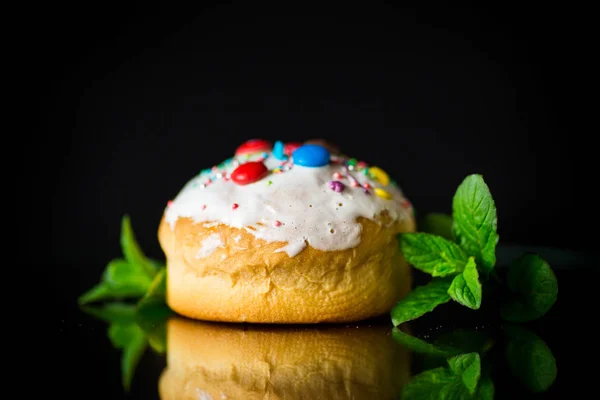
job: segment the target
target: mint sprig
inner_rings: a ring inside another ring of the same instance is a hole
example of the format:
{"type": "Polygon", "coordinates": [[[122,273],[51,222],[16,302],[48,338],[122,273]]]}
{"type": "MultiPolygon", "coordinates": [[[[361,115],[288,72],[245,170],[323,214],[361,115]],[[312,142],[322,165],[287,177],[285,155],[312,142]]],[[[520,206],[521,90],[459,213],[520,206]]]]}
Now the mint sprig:
{"type": "Polygon", "coordinates": [[[83,311],[108,323],[108,337],[115,348],[122,350],[121,363],[122,383],[125,391],[129,391],[135,371],[148,346],[158,353],[166,352],[166,321],[172,313],[165,301],[166,285],[166,268],[157,261],[146,257],[136,240],[129,217],[125,215],[122,219],[120,241],[124,257],[110,261],[103,272],[100,283],[79,297],[78,301],[83,311]]]}
{"type": "Polygon", "coordinates": [[[122,219],[120,241],[124,258],[120,258],[110,261],[106,267],[102,275],[101,282],[79,297],[78,301],[80,305],[84,305],[94,302],[110,300],[135,299],[139,298],[145,295],[149,288],[153,279],[161,268],[160,263],[145,256],[136,241],[131,225],[129,216],[125,215],[122,219]]]}
{"type": "MultiPolygon", "coordinates": [[[[499,240],[497,229],[497,210],[489,188],[480,174],[474,174],[466,177],[458,187],[452,201],[452,217],[437,213],[426,219],[423,225],[428,231],[399,234],[399,247],[406,260],[415,268],[432,276],[432,280],[428,284],[417,287],[392,308],[391,317],[395,326],[415,319],[429,312],[450,299],[470,309],[477,310],[481,307],[484,287],[494,273],[496,261],[496,246],[499,240]],[[446,295],[441,292],[444,287],[447,291],[446,295]]],[[[528,321],[543,316],[555,304],[558,288],[556,279],[549,265],[537,255],[525,255],[514,261],[509,270],[508,285],[514,296],[505,301],[501,314],[504,319],[516,322],[528,321]]]]}

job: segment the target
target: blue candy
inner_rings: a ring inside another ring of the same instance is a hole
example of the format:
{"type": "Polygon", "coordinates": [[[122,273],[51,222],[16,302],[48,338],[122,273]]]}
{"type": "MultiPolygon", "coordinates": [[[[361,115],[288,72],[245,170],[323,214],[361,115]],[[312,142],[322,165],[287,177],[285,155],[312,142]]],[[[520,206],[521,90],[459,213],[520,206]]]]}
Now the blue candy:
{"type": "Polygon", "coordinates": [[[319,167],[324,166],[329,164],[330,160],[330,154],[328,150],[324,147],[319,145],[313,144],[305,144],[294,151],[292,155],[293,159],[294,165],[297,165],[307,167],[319,167]]]}
{"type": "Polygon", "coordinates": [[[284,153],[284,146],[283,142],[280,141],[276,141],[274,145],[272,153],[273,153],[273,156],[279,160],[287,160],[288,158],[284,153]]]}

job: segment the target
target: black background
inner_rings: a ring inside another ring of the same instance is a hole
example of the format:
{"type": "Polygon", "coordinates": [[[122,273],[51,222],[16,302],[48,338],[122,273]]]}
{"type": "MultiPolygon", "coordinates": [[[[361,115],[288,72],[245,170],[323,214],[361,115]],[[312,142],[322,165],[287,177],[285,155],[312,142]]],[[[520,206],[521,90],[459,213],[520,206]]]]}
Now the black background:
{"type": "MultiPolygon", "coordinates": [[[[237,146],[251,137],[297,142],[319,136],[339,145],[345,153],[382,167],[396,179],[421,215],[431,211],[449,212],[455,188],[468,173],[482,173],[497,203],[500,242],[561,247],[581,251],[591,250],[595,217],[595,178],[591,174],[594,149],[590,139],[598,129],[583,122],[590,112],[580,105],[588,86],[583,58],[594,51],[587,41],[586,11],[560,8],[406,9],[378,6],[324,10],[301,7],[284,10],[227,5],[199,9],[131,8],[106,4],[38,8],[21,29],[32,38],[26,50],[34,96],[39,94],[39,135],[22,135],[27,147],[37,149],[34,182],[27,180],[31,221],[23,234],[51,247],[46,251],[25,245],[21,250],[27,262],[52,274],[52,299],[58,302],[61,331],[78,330],[76,297],[97,282],[107,261],[120,256],[119,233],[122,214],[129,213],[138,240],[148,256],[163,258],[155,233],[165,205],[194,174],[231,156],[237,146]],[[49,216],[48,224],[36,229],[30,227],[49,216]],[[50,206],[47,215],[31,211],[50,206]]],[[[105,337],[100,325],[79,338],[79,345],[105,337]]],[[[88,349],[86,355],[102,359],[103,350],[88,349]]],[[[107,362],[119,363],[115,352],[107,362]]]]}
{"type": "Polygon", "coordinates": [[[481,173],[490,187],[498,209],[498,228],[502,242],[588,250],[592,241],[586,230],[595,201],[591,193],[595,181],[588,173],[593,146],[585,144],[591,128],[581,129],[580,117],[571,115],[569,105],[580,100],[569,88],[577,87],[581,75],[574,45],[582,43],[571,23],[571,13],[558,9],[400,9],[382,6],[365,9],[283,11],[227,5],[198,10],[144,10],[108,7],[95,9],[54,8],[32,25],[36,30],[34,58],[39,61],[36,77],[40,79],[42,140],[40,173],[45,179],[32,187],[51,196],[51,250],[31,256],[63,266],[57,284],[66,302],[96,281],[107,260],[120,256],[119,233],[121,215],[128,213],[142,248],[154,258],[163,258],[155,235],[164,206],[193,175],[231,156],[238,145],[252,137],[287,141],[322,137],[339,145],[345,153],[381,166],[397,180],[421,215],[431,211],[449,212],[455,188],[468,173],[481,173]]]}

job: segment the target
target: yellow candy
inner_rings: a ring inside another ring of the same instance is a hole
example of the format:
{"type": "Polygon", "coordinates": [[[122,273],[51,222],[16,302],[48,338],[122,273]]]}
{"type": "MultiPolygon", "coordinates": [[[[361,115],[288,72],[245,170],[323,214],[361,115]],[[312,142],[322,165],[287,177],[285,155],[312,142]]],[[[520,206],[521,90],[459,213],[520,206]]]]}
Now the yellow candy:
{"type": "Polygon", "coordinates": [[[380,197],[387,200],[391,200],[393,198],[392,195],[383,189],[379,188],[375,188],[375,193],[380,197]]]}
{"type": "Polygon", "coordinates": [[[375,166],[369,168],[369,172],[374,178],[375,179],[383,185],[386,186],[390,183],[390,179],[387,173],[380,168],[375,166]]]}

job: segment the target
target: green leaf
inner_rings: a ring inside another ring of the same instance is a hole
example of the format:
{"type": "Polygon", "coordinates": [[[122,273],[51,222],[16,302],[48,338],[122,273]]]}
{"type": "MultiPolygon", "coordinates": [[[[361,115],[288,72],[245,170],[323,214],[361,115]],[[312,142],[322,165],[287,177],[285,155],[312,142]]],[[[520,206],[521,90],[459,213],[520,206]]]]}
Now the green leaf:
{"type": "Polygon", "coordinates": [[[109,337],[114,347],[123,350],[121,357],[121,363],[122,383],[126,391],[130,390],[131,384],[136,368],[148,345],[148,340],[146,335],[142,329],[134,323],[124,324],[119,324],[113,323],[109,328],[109,337]]]}
{"type": "Polygon", "coordinates": [[[143,297],[137,304],[138,313],[145,313],[147,308],[152,312],[156,306],[165,305],[166,299],[166,281],[167,277],[166,272],[166,268],[162,268],[156,275],[152,281],[148,290],[143,297]]]}
{"type": "Polygon", "coordinates": [[[490,376],[483,376],[480,380],[475,398],[478,400],[494,400],[495,389],[493,381],[490,376]]]}
{"type": "Polygon", "coordinates": [[[82,307],[82,311],[87,313],[106,322],[113,323],[113,322],[122,323],[130,323],[135,321],[135,305],[117,302],[106,304],[100,307],[92,307],[90,306],[82,307]]]}
{"type": "Polygon", "coordinates": [[[132,229],[130,219],[128,215],[124,215],[122,219],[121,236],[121,243],[122,251],[127,261],[131,264],[141,269],[151,278],[156,274],[155,264],[147,259],[138,244],[132,229]]]}
{"type": "Polygon", "coordinates": [[[400,248],[406,260],[417,269],[430,274],[434,277],[442,277],[459,273],[462,271],[468,259],[467,254],[455,243],[438,236],[426,233],[406,233],[400,235],[400,248]]]}
{"type": "Polygon", "coordinates": [[[416,287],[395,305],[391,312],[392,321],[395,327],[400,324],[417,318],[431,311],[439,305],[449,301],[450,297],[447,292],[450,285],[449,280],[441,278],[435,278],[426,285],[416,287]]]}
{"type": "Polygon", "coordinates": [[[451,241],[455,241],[454,235],[452,231],[452,227],[453,221],[451,216],[446,214],[440,213],[430,213],[425,215],[419,224],[419,231],[432,234],[438,236],[440,236],[451,241]]]}
{"type": "Polygon", "coordinates": [[[144,295],[144,291],[137,287],[121,286],[123,287],[111,287],[111,285],[106,282],[101,282],[85,293],[78,298],[79,305],[83,305],[98,301],[113,299],[138,298],[144,295]]]}
{"type": "Polygon", "coordinates": [[[509,288],[514,293],[515,297],[508,300],[501,310],[502,317],[506,320],[514,322],[524,322],[536,319],[544,315],[549,311],[556,301],[558,292],[558,285],[556,277],[548,263],[540,257],[534,254],[526,253],[511,263],[507,278],[509,288]]]}
{"type": "Polygon", "coordinates": [[[448,359],[448,363],[453,372],[461,377],[461,379],[465,386],[471,394],[475,393],[481,373],[481,363],[479,354],[475,352],[471,353],[461,354],[448,359]]]}
{"type": "Polygon", "coordinates": [[[482,296],[482,288],[479,281],[479,277],[474,258],[470,257],[464,270],[461,274],[456,276],[453,280],[448,290],[448,293],[452,299],[461,304],[472,309],[479,309],[481,304],[482,296]]]}
{"type": "Polygon", "coordinates": [[[499,239],[497,232],[497,216],[495,204],[488,187],[484,181],[482,175],[474,174],[466,177],[459,186],[453,199],[453,232],[459,243],[469,255],[475,256],[477,264],[485,275],[491,272],[495,265],[496,261],[495,247],[499,239]]]}
{"type": "Polygon", "coordinates": [[[454,399],[452,400],[472,399],[472,397],[463,383],[460,377],[455,374],[452,370],[446,367],[440,367],[427,370],[413,377],[403,388],[401,398],[404,400],[410,400],[414,399],[425,400],[454,399]]]}
{"type": "Polygon", "coordinates": [[[392,329],[392,338],[399,343],[413,352],[417,353],[446,358],[460,353],[460,350],[446,346],[437,346],[411,335],[404,333],[396,327],[392,329]]]}
{"type": "Polygon", "coordinates": [[[123,287],[138,288],[143,294],[147,291],[152,281],[151,277],[147,275],[145,271],[138,266],[121,259],[116,259],[109,262],[103,274],[103,281],[108,283],[112,287],[123,287]]]}
{"type": "Polygon", "coordinates": [[[512,326],[505,327],[509,341],[506,350],[506,354],[511,371],[523,384],[533,392],[542,392],[548,389],[556,379],[557,371],[556,361],[550,349],[545,342],[532,332],[522,327],[512,326]]]}

